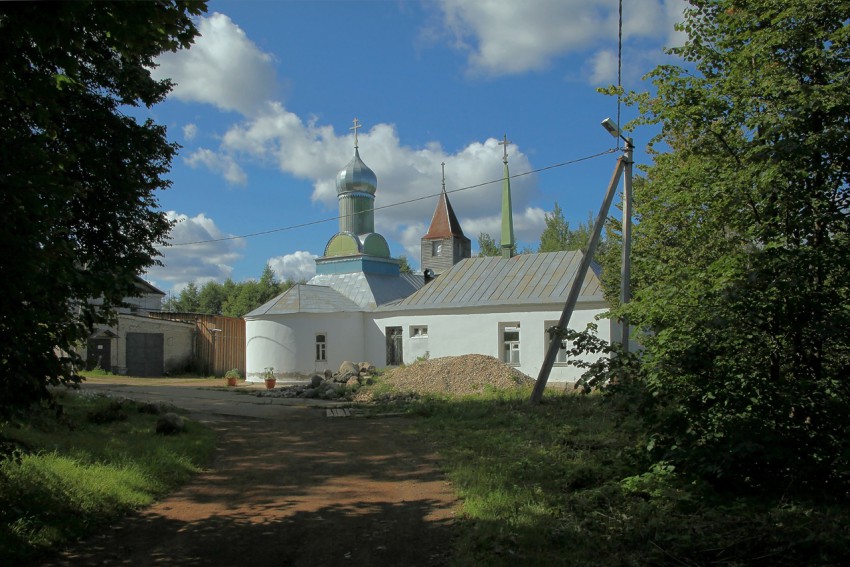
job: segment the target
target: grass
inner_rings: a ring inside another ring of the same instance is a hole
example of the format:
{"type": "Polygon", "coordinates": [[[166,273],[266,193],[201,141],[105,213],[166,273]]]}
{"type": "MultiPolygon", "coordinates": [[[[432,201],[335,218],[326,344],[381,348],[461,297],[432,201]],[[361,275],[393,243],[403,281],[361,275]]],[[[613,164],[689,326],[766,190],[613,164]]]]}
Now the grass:
{"type": "Polygon", "coordinates": [[[155,435],[154,430],[157,415],[139,410],[148,409],[128,400],[116,400],[103,396],[67,394],[60,399],[67,415],[58,421],[45,407],[32,413],[27,423],[16,426],[5,424],[0,430],[0,436],[18,448],[0,461],[0,563],[8,564],[31,559],[62,546],[131,511],[148,505],[201,470],[211,457],[215,441],[213,432],[200,424],[189,422],[185,434],[173,436],[155,435]]]}
{"type": "Polygon", "coordinates": [[[791,494],[772,500],[745,494],[716,494],[704,486],[684,482],[664,466],[647,471],[637,447],[637,430],[626,416],[600,396],[548,394],[540,406],[528,404],[529,391],[509,393],[495,392],[459,399],[425,397],[401,405],[408,413],[422,418],[411,420],[411,426],[438,444],[446,472],[462,499],[462,514],[458,517],[455,565],[552,565],[575,566],[600,565],[844,565],[850,555],[850,512],[845,507],[797,499],[791,494]]]}

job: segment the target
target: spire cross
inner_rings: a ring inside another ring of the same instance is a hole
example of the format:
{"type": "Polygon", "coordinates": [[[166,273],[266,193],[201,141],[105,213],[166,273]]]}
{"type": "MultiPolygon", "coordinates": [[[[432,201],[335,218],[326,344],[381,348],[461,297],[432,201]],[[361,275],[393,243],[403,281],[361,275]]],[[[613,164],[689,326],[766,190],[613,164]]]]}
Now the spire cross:
{"type": "Polygon", "coordinates": [[[358,118],[355,117],[353,120],[353,127],[349,128],[349,129],[354,131],[354,142],[355,148],[358,148],[358,134],[357,130],[363,126],[359,123],[358,118]]]}
{"type": "Polygon", "coordinates": [[[505,133],[503,140],[503,141],[499,142],[499,145],[503,145],[504,147],[504,152],[503,163],[507,164],[507,147],[510,142],[507,139],[507,137],[505,133]]]}
{"type": "Polygon", "coordinates": [[[444,194],[445,192],[445,162],[441,162],[442,174],[442,190],[444,194]]]}

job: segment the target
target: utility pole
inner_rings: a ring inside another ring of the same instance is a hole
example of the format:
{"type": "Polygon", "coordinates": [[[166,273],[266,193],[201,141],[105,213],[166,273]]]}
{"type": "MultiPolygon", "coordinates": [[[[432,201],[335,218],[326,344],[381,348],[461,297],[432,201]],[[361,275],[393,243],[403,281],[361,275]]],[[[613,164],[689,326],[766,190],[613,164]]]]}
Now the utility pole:
{"type": "MultiPolygon", "coordinates": [[[[623,265],[621,271],[621,301],[628,304],[630,291],[629,280],[630,276],[631,198],[633,147],[631,138],[626,139],[622,135],[618,125],[609,118],[602,122],[603,127],[613,136],[623,139],[626,143],[623,156],[618,159],[602,204],[594,223],[590,241],[575,275],[565,305],[558,323],[558,329],[565,330],[568,326],[595,251],[621,176],[626,170],[626,178],[624,182],[623,225],[623,265]]],[[[561,340],[557,335],[552,337],[530,399],[531,403],[536,404],[540,402],[560,346],[561,340]]],[[[620,340],[628,350],[628,320],[623,320],[620,340]]]]}

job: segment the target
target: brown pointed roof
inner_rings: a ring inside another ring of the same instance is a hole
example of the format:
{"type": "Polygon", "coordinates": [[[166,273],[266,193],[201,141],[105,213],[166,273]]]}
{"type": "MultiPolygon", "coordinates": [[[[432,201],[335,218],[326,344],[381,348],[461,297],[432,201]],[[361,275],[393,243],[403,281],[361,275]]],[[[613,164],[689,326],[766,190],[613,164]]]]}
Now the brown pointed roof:
{"type": "Polygon", "coordinates": [[[448,238],[455,236],[465,238],[460,225],[445,191],[443,191],[440,195],[428,232],[422,239],[429,239],[448,238]]]}

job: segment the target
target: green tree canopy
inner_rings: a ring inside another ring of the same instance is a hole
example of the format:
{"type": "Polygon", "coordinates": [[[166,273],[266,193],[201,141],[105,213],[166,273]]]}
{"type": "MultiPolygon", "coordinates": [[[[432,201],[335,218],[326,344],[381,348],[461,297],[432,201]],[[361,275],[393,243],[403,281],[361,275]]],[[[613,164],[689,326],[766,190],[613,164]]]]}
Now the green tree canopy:
{"type": "Polygon", "coordinates": [[[409,274],[413,273],[413,271],[409,264],[408,259],[406,255],[401,255],[397,258],[400,263],[400,273],[409,274]]]}
{"type": "MultiPolygon", "coordinates": [[[[556,201],[552,213],[545,213],[544,218],[546,226],[541,234],[538,252],[547,252],[581,250],[586,248],[592,232],[594,220],[589,212],[587,223],[580,223],[577,229],[572,230],[565,218],[562,210],[556,201]]],[[[604,243],[600,242],[599,246],[602,248],[604,243]]]]}
{"type": "Polygon", "coordinates": [[[270,265],[266,264],[259,280],[251,280],[235,283],[229,278],[222,284],[215,281],[208,281],[199,289],[196,282],[190,282],[176,298],[171,298],[163,304],[163,309],[168,311],[213,314],[235,317],[240,317],[264,304],[292,286],[292,281],[279,282],[270,265]]]}
{"type": "Polygon", "coordinates": [[[0,416],[5,417],[37,400],[50,399],[49,385],[75,383],[74,357],[71,347],[88,337],[94,324],[108,321],[113,308],[135,292],[134,277],[156,262],[156,246],[163,243],[170,224],[157,206],[156,191],[170,186],[164,177],[177,147],[166,140],[165,128],[150,121],[140,122],[122,112],[128,106],[151,106],[162,100],[171,87],[170,82],[153,80],[149,71],[159,53],[189,47],[197,32],[191,18],[205,11],[205,2],[77,2],[53,3],[0,3],[0,156],[0,267],[5,291],[0,296],[0,416]],[[92,298],[102,301],[102,308],[90,304],[92,298]]]}
{"type": "Polygon", "coordinates": [[[478,239],[479,252],[478,257],[491,256],[501,256],[501,248],[499,243],[495,242],[493,238],[487,233],[480,233],[478,239]]]}
{"type": "Polygon", "coordinates": [[[689,472],[723,483],[756,488],[800,486],[846,494],[850,472],[845,440],[850,422],[850,266],[850,152],[846,151],[850,135],[850,38],[847,2],[828,0],[691,0],[683,27],[689,38],[684,47],[670,50],[684,60],[686,67],[665,64],[650,74],[657,92],[629,96],[641,106],[638,123],[661,126],[650,148],[654,160],[634,195],[637,216],[632,267],[634,298],[627,311],[635,325],[651,332],[643,334],[645,374],[653,454],[689,472]]]}

